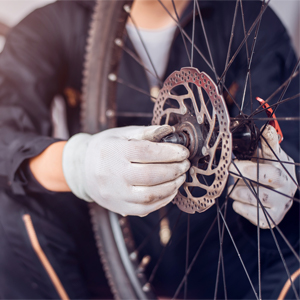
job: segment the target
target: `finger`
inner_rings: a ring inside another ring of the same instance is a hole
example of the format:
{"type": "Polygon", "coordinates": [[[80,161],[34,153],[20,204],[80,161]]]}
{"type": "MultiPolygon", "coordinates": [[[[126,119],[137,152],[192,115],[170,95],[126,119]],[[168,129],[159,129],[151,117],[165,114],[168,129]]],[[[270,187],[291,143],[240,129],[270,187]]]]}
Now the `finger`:
{"type": "Polygon", "coordinates": [[[127,159],[131,162],[136,163],[162,163],[179,162],[183,161],[189,157],[189,153],[188,149],[181,145],[176,144],[164,143],[156,143],[144,140],[133,140],[125,142],[128,144],[124,147],[125,151],[125,155],[127,159]]]}
{"type": "Polygon", "coordinates": [[[154,203],[149,203],[146,205],[142,204],[132,204],[132,209],[130,210],[130,214],[135,215],[142,217],[144,217],[153,212],[165,206],[171,202],[175,197],[177,195],[177,191],[171,195],[165,198],[154,203]]]}
{"type": "Polygon", "coordinates": [[[154,142],[158,142],[165,136],[170,134],[174,132],[174,127],[167,125],[153,125],[151,126],[134,126],[124,127],[125,129],[124,134],[127,139],[130,140],[136,139],[137,140],[146,140],[154,142]]]}
{"type": "MultiPolygon", "coordinates": [[[[233,207],[234,211],[250,221],[253,225],[258,225],[257,218],[257,211],[260,211],[259,212],[259,227],[263,229],[269,229],[269,223],[271,226],[271,228],[274,228],[275,226],[271,219],[268,217],[268,220],[269,221],[267,221],[262,208],[259,208],[259,210],[257,210],[257,207],[247,204],[246,204],[236,201],[233,202],[233,207]]],[[[267,213],[269,213],[271,217],[272,217],[270,208],[265,208],[265,209],[267,217],[268,215],[267,213]]],[[[281,220],[276,224],[277,225],[281,220]]]]}
{"type": "Polygon", "coordinates": [[[289,200],[286,198],[282,199],[282,196],[269,190],[265,188],[260,187],[258,195],[257,194],[257,188],[252,192],[248,187],[244,186],[236,186],[231,193],[230,196],[232,199],[242,203],[248,204],[253,206],[257,206],[258,200],[259,199],[263,206],[266,207],[271,208],[279,205],[280,206],[284,205],[285,201],[289,200]]]}
{"type": "Polygon", "coordinates": [[[161,141],[162,138],[174,132],[175,130],[175,128],[168,125],[165,125],[161,126],[151,126],[146,129],[148,130],[145,130],[144,135],[142,139],[147,140],[154,142],[158,142],[161,141]],[[159,128],[154,128],[157,127],[159,128]]]}
{"type": "Polygon", "coordinates": [[[179,163],[159,164],[142,164],[132,163],[129,171],[126,175],[127,182],[131,185],[140,186],[152,186],[157,185],[174,180],[188,171],[190,167],[190,162],[187,160],[183,160],[185,161],[179,163]]]}
{"type": "MultiPolygon", "coordinates": [[[[269,164],[259,164],[259,169],[256,163],[249,161],[240,161],[236,160],[230,165],[229,170],[234,178],[242,178],[240,173],[247,179],[249,179],[256,183],[257,182],[260,184],[269,186],[273,188],[283,187],[290,182],[289,178],[285,171],[273,165],[269,164]]],[[[243,182],[243,179],[239,180],[243,182]]]]}
{"type": "Polygon", "coordinates": [[[277,160],[277,158],[282,159],[280,160],[286,159],[286,157],[285,153],[281,148],[278,141],[278,135],[275,128],[271,125],[267,125],[262,133],[261,141],[262,149],[262,157],[265,158],[277,160]]]}
{"type": "Polygon", "coordinates": [[[148,205],[152,203],[158,202],[166,198],[167,198],[177,192],[181,185],[185,182],[186,176],[185,174],[172,181],[158,185],[154,186],[133,186],[132,185],[130,194],[128,198],[128,202],[133,203],[148,205]]]}

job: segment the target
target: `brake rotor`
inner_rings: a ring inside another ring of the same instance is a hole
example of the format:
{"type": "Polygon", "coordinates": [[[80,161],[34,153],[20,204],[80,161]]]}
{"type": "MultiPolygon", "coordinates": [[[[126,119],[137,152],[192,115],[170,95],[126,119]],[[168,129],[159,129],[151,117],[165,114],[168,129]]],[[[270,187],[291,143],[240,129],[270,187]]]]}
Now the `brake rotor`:
{"type": "Polygon", "coordinates": [[[230,131],[230,120],[225,101],[223,97],[218,91],[217,86],[207,74],[191,67],[186,67],[178,71],[173,72],[165,81],[154,105],[152,124],[157,125],[168,124],[175,127],[177,134],[185,138],[185,146],[189,149],[191,166],[188,172],[186,181],[181,188],[173,201],[182,211],[189,213],[202,212],[214,205],[216,197],[219,197],[225,188],[228,176],[228,168],[231,161],[232,149],[232,137],[230,131]]]}

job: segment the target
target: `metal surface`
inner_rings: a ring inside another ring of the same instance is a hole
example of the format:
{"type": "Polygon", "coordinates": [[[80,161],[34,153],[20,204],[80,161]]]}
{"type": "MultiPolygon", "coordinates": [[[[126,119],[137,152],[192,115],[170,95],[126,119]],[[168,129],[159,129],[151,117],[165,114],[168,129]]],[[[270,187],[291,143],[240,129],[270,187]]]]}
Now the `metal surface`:
{"type": "Polygon", "coordinates": [[[169,124],[176,127],[176,132],[183,133],[188,136],[189,144],[191,167],[187,175],[187,179],[183,186],[173,201],[183,211],[189,213],[202,212],[208,209],[215,203],[215,199],[220,196],[226,184],[228,176],[228,168],[231,161],[232,147],[232,139],[230,131],[230,120],[226,105],[222,95],[219,94],[217,86],[206,73],[202,72],[195,68],[187,67],[174,72],[166,79],[157,99],[154,107],[152,123],[154,125],[169,124]]]}

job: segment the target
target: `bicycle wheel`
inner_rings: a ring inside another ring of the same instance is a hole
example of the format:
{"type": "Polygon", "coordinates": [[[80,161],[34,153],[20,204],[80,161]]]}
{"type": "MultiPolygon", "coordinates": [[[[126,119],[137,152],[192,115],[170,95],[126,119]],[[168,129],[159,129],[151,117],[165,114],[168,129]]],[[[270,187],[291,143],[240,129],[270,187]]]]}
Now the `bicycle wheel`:
{"type": "MultiPolygon", "coordinates": [[[[204,144],[192,146],[195,153],[191,159],[192,164],[199,172],[195,175],[190,169],[187,183],[173,204],[144,218],[130,217],[121,217],[94,204],[91,205],[92,221],[102,261],[114,295],[120,299],[152,299],[156,297],[205,299],[216,298],[246,299],[253,298],[260,299],[289,297],[298,298],[299,258],[299,195],[283,195],[295,203],[279,226],[274,224],[272,218],[265,212],[269,230],[261,230],[234,212],[229,204],[230,197],[225,194],[229,163],[233,161],[232,152],[240,159],[248,159],[256,155],[257,145],[250,140],[250,146],[244,147],[246,143],[240,136],[250,132],[258,143],[259,132],[254,125],[260,126],[273,120],[272,116],[266,117],[265,111],[254,98],[258,96],[266,100],[276,111],[277,119],[281,124],[285,140],[281,147],[297,161],[298,157],[299,89],[297,79],[299,64],[291,54],[287,36],[281,24],[267,7],[268,2],[240,1],[190,1],[190,21],[184,14],[178,22],[176,11],[171,13],[177,24],[182,24],[175,35],[173,45],[177,52],[171,51],[163,86],[155,103],[151,102],[146,74],[135,70],[144,67],[131,45],[124,30],[132,1],[97,1],[89,41],[85,70],[83,111],[82,115],[83,131],[93,133],[115,126],[151,124],[171,124],[187,134],[189,139],[201,137],[214,150],[208,155],[200,155],[204,144]],[[233,122],[240,122],[239,130],[233,130],[233,122]],[[200,106],[207,111],[200,116],[195,113],[201,111],[200,106]],[[124,95],[130,95],[130,100],[123,102],[124,95]],[[219,136],[225,131],[229,132],[229,136],[219,136]],[[219,113],[213,110],[214,105],[218,105],[219,113]],[[274,27],[272,31],[268,30],[270,22],[274,27]],[[135,68],[128,70],[135,63],[135,68]]],[[[257,181],[250,182],[241,176],[260,205],[263,201],[256,193],[253,185],[263,186],[257,181]]],[[[276,156],[275,161],[284,166],[297,163],[281,161],[276,156]]]]}

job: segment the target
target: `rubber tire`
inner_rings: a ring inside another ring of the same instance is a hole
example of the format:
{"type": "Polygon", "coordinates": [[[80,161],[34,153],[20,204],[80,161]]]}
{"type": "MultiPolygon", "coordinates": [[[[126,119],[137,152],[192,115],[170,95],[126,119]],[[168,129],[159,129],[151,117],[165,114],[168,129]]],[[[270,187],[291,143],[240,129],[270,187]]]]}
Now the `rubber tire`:
{"type": "MultiPolygon", "coordinates": [[[[83,100],[81,114],[81,119],[82,131],[88,133],[93,134],[109,128],[115,127],[115,118],[107,113],[107,111],[114,111],[115,105],[115,92],[117,82],[109,79],[113,74],[116,75],[118,71],[118,67],[123,48],[116,44],[116,40],[122,41],[125,26],[128,14],[124,9],[124,5],[131,5],[134,0],[113,0],[105,1],[99,0],[96,4],[91,24],[87,45],[87,53],[85,59],[83,86],[83,100]]],[[[127,249],[128,243],[125,245],[123,236],[118,236],[113,229],[121,230],[118,216],[94,203],[90,203],[90,208],[91,220],[100,256],[110,286],[115,299],[155,299],[155,297],[150,291],[145,293],[143,290],[143,286],[146,282],[143,276],[136,271],[138,268],[137,261],[129,257],[130,250],[127,249]]],[[[132,239],[128,236],[129,240],[133,247],[132,239]]]]}

